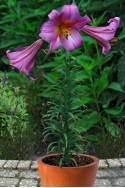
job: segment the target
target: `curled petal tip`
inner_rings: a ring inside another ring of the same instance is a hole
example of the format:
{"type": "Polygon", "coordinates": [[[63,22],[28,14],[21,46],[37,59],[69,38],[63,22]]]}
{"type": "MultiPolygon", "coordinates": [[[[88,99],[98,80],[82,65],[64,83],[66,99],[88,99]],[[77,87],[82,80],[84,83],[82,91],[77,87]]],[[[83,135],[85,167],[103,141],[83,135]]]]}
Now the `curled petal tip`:
{"type": "Polygon", "coordinates": [[[91,20],[87,14],[82,18],[86,19],[86,24],[91,22],[91,20]]]}
{"type": "Polygon", "coordinates": [[[113,29],[117,29],[119,27],[120,21],[120,17],[114,17],[116,18],[111,18],[108,22],[112,27],[113,29]]]}
{"type": "Polygon", "coordinates": [[[48,18],[49,16],[50,20],[56,21],[56,19],[59,19],[57,18],[61,15],[60,14],[58,11],[54,10],[53,10],[49,13],[48,18]]]}
{"type": "Polygon", "coordinates": [[[120,21],[120,17],[113,17],[115,18],[111,18],[108,22],[109,23],[115,21],[121,22],[120,21]]]}

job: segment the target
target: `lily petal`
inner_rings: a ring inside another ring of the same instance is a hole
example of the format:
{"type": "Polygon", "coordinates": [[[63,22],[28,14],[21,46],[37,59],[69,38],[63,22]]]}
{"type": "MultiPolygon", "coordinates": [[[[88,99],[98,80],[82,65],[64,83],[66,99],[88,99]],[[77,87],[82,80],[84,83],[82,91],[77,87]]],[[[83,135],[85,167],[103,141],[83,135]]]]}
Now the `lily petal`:
{"type": "Polygon", "coordinates": [[[98,39],[98,37],[104,38],[106,40],[111,40],[114,36],[114,29],[113,31],[110,27],[110,29],[106,27],[98,27],[85,25],[82,30],[87,34],[91,36],[94,38],[98,39]],[[91,35],[90,34],[91,32],[91,35]]]}
{"type": "Polygon", "coordinates": [[[53,21],[57,26],[60,22],[60,13],[56,10],[52,10],[48,16],[52,22],[53,21]]]}
{"type": "Polygon", "coordinates": [[[50,21],[51,22],[47,22],[43,24],[40,30],[41,30],[40,34],[39,35],[40,37],[46,40],[52,41],[56,40],[56,39],[58,35],[58,32],[57,34],[55,27],[56,29],[56,26],[54,22],[50,21]]]}
{"type": "Polygon", "coordinates": [[[78,21],[73,25],[73,29],[74,28],[78,30],[80,30],[84,27],[83,26],[91,22],[91,19],[87,16],[89,15],[85,15],[84,17],[78,19],[78,21]]]}
{"type": "Polygon", "coordinates": [[[116,18],[112,18],[107,22],[111,24],[109,25],[115,30],[119,27],[120,19],[119,17],[114,17],[116,18]]]}
{"type": "Polygon", "coordinates": [[[26,49],[27,48],[29,47],[27,45],[26,47],[18,48],[15,49],[15,51],[22,51],[26,49]]]}
{"type": "Polygon", "coordinates": [[[48,54],[50,54],[55,50],[61,47],[62,45],[62,44],[59,37],[56,37],[58,38],[54,41],[50,43],[50,49],[48,54]]]}
{"type": "Polygon", "coordinates": [[[81,45],[83,41],[81,36],[77,30],[73,29],[71,31],[71,36],[68,37],[68,39],[61,37],[61,41],[66,50],[71,52],[77,48],[81,45]]]}
{"type": "Polygon", "coordinates": [[[80,17],[78,7],[74,4],[70,4],[72,5],[65,5],[63,6],[60,14],[62,21],[67,22],[69,22],[71,24],[75,23],[79,18],[80,17]]]}
{"type": "Polygon", "coordinates": [[[99,44],[102,48],[102,54],[105,55],[110,51],[111,47],[110,43],[107,41],[101,38],[99,39],[98,37],[98,42],[99,44]]]}

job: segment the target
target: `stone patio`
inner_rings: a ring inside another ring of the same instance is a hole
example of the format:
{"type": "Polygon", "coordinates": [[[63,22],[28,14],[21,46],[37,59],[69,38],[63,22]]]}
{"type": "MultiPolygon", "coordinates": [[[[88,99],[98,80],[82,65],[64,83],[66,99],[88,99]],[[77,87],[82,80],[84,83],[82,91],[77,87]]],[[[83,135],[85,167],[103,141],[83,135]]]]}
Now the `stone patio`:
{"type": "MultiPolygon", "coordinates": [[[[40,187],[40,182],[39,175],[36,163],[35,161],[27,161],[9,160],[0,160],[0,187],[40,187]]],[[[121,158],[123,159],[114,159],[100,160],[99,169],[97,175],[95,187],[125,187],[125,158],[121,158]]]]}

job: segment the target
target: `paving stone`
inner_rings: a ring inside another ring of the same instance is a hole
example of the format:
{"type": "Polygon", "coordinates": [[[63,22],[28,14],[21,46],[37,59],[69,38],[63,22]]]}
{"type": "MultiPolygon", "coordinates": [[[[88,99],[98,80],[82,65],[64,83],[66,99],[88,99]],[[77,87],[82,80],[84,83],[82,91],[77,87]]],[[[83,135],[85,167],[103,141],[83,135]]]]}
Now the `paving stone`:
{"type": "Polygon", "coordinates": [[[100,178],[104,178],[109,176],[108,170],[103,170],[101,169],[97,171],[97,176],[95,177],[100,178]]]}
{"type": "Polygon", "coordinates": [[[95,187],[112,187],[111,182],[107,179],[97,179],[95,183],[95,187]]]}
{"type": "Polygon", "coordinates": [[[117,177],[115,178],[119,177],[117,178],[124,177],[125,177],[125,168],[121,169],[122,168],[116,168],[112,169],[111,170],[109,169],[108,171],[110,175],[110,177],[117,177]]]}
{"type": "Polygon", "coordinates": [[[112,182],[113,186],[116,187],[125,187],[125,177],[123,178],[113,179],[112,182]]]}
{"type": "Polygon", "coordinates": [[[21,171],[19,175],[20,177],[29,178],[35,178],[39,179],[39,175],[38,171],[24,170],[25,171],[21,171]]]}
{"type": "Polygon", "coordinates": [[[117,159],[107,159],[108,164],[110,168],[122,167],[121,166],[121,162],[117,159]]]}
{"type": "Polygon", "coordinates": [[[102,169],[98,170],[97,174],[97,178],[103,178],[101,179],[106,178],[116,178],[125,177],[125,168],[121,169],[122,168],[113,168],[115,169],[111,168],[113,169],[102,169]]]}
{"type": "Polygon", "coordinates": [[[2,170],[1,168],[0,173],[0,177],[10,177],[8,178],[12,177],[12,178],[16,176],[18,173],[18,171],[16,170],[8,169],[4,169],[2,170]]]}
{"type": "Polygon", "coordinates": [[[31,164],[31,161],[26,161],[23,160],[19,161],[19,162],[17,166],[17,168],[22,169],[29,169],[31,164]]]}
{"type": "Polygon", "coordinates": [[[19,184],[19,187],[37,187],[38,186],[38,182],[36,180],[30,179],[22,179],[19,184]]]}
{"type": "Polygon", "coordinates": [[[4,168],[11,168],[9,169],[13,168],[12,169],[17,167],[17,164],[20,162],[17,160],[8,160],[4,166],[4,168]]]}
{"type": "Polygon", "coordinates": [[[99,169],[104,168],[108,168],[108,165],[106,160],[99,160],[99,169]]]}
{"type": "Polygon", "coordinates": [[[14,187],[18,186],[19,180],[14,178],[0,178],[0,187],[14,187]]]}
{"type": "Polygon", "coordinates": [[[2,166],[8,161],[4,160],[0,160],[0,168],[4,167],[2,166]]]}
{"type": "Polygon", "coordinates": [[[121,158],[119,159],[123,167],[125,167],[125,158],[121,158]]]}
{"type": "Polygon", "coordinates": [[[37,162],[36,161],[32,161],[31,168],[32,169],[38,170],[36,169],[38,169],[37,162]]]}

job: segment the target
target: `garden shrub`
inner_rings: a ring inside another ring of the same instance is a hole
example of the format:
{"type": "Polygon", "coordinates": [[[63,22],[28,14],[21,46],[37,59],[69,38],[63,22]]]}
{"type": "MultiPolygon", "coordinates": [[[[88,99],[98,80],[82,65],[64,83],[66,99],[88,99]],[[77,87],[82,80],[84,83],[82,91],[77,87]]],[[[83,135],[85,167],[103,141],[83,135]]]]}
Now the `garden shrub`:
{"type": "Polygon", "coordinates": [[[30,145],[31,139],[33,138],[32,134],[33,134],[29,120],[29,116],[27,112],[27,108],[26,107],[27,105],[25,101],[24,96],[20,96],[20,91],[19,87],[13,87],[7,80],[6,74],[5,72],[4,77],[2,73],[0,75],[0,126],[0,159],[25,159],[28,157],[32,150],[33,145],[30,145]]]}

